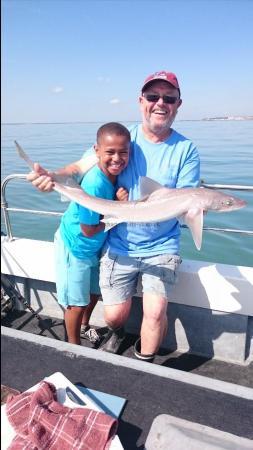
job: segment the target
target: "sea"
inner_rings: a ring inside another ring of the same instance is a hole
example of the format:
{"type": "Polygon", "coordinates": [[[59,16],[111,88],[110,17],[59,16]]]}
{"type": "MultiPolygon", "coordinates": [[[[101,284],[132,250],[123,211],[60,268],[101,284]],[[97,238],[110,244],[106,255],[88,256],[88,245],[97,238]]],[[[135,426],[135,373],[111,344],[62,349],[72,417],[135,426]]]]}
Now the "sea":
{"type": "MultiPolygon", "coordinates": [[[[201,160],[201,179],[207,184],[228,184],[249,186],[253,187],[253,120],[220,120],[206,121],[176,120],[173,125],[174,129],[191,139],[198,147],[201,160]]],[[[2,166],[1,175],[2,180],[7,176],[13,174],[26,174],[29,170],[26,164],[17,154],[14,143],[14,139],[23,147],[33,161],[38,162],[46,168],[53,170],[79,159],[95,142],[96,131],[102,123],[86,123],[38,123],[2,124],[1,153],[2,166]]],[[[253,235],[212,231],[204,231],[202,247],[200,251],[196,249],[188,229],[182,229],[181,250],[182,259],[200,260],[209,262],[248,266],[253,266],[253,235]]],[[[54,192],[49,194],[41,193],[25,180],[19,179],[13,179],[7,185],[5,193],[8,206],[14,208],[33,209],[39,211],[50,211],[63,213],[69,204],[60,200],[60,196],[54,192]]],[[[54,233],[60,223],[60,217],[16,212],[10,212],[10,217],[13,236],[39,240],[53,241],[54,233]]],[[[204,226],[211,227],[253,231],[253,191],[226,191],[247,201],[247,206],[241,210],[225,213],[208,212],[204,219],[204,226]]],[[[4,220],[1,216],[1,231],[6,233],[4,220]]],[[[129,126],[135,122],[125,122],[124,125],[129,126]]]]}

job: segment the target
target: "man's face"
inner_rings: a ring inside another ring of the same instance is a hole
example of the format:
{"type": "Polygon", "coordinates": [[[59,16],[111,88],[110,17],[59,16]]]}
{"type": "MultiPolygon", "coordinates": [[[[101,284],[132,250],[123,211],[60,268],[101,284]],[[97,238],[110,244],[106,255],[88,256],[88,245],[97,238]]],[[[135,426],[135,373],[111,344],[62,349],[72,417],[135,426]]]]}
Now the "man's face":
{"type": "Polygon", "coordinates": [[[109,134],[104,134],[100,139],[100,140],[95,147],[96,153],[99,160],[98,164],[101,170],[107,175],[109,179],[114,180],[115,177],[120,174],[123,169],[127,166],[129,158],[130,147],[130,143],[127,137],[123,135],[109,134]]]}
{"type": "Polygon", "coordinates": [[[142,115],[144,130],[146,129],[152,133],[157,134],[166,133],[170,128],[175,118],[178,109],[182,102],[182,101],[179,97],[179,91],[167,82],[161,80],[157,80],[150,84],[146,89],[143,94],[139,99],[140,107],[142,115]],[[162,97],[165,96],[177,98],[174,104],[170,103],[166,103],[162,97]],[[148,101],[149,94],[157,94],[161,97],[155,101],[148,101]]]}

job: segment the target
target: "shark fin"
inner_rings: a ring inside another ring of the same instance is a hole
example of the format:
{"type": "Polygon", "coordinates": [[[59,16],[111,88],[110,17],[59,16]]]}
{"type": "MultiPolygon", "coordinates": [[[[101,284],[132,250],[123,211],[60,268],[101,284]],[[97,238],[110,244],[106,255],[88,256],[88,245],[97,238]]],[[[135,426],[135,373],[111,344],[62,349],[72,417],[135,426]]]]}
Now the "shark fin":
{"type": "Polygon", "coordinates": [[[65,196],[62,194],[60,196],[60,201],[63,202],[70,202],[70,199],[65,196]]]}
{"type": "Polygon", "coordinates": [[[67,177],[67,178],[64,183],[66,186],[74,188],[80,188],[80,184],[78,184],[76,180],[71,177],[67,177]]]}
{"type": "Polygon", "coordinates": [[[122,223],[122,221],[121,220],[116,218],[117,217],[109,216],[104,216],[104,218],[100,220],[105,224],[105,232],[108,231],[115,226],[120,223],[122,223]]]}
{"type": "Polygon", "coordinates": [[[193,239],[197,249],[200,250],[201,248],[202,243],[203,223],[203,210],[201,209],[190,209],[188,212],[183,215],[183,219],[185,223],[189,228],[192,234],[193,239]]]}
{"type": "Polygon", "coordinates": [[[140,192],[141,198],[149,195],[153,192],[159,189],[164,188],[164,186],[148,177],[143,176],[141,177],[140,178],[140,192]]]}
{"type": "Polygon", "coordinates": [[[82,173],[84,174],[89,171],[92,167],[98,163],[98,159],[95,153],[95,152],[86,156],[84,155],[82,159],[81,166],[82,164],[82,173]]]}

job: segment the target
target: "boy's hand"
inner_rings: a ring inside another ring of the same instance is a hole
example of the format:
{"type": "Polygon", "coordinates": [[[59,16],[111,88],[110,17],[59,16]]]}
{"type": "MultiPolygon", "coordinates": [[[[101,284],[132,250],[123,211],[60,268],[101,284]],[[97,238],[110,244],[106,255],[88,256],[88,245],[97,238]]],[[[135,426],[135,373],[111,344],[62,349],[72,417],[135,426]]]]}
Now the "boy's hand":
{"type": "Polygon", "coordinates": [[[121,201],[128,201],[128,192],[125,188],[121,187],[117,190],[116,195],[116,200],[121,201]]]}
{"type": "Polygon", "coordinates": [[[31,182],[32,182],[33,186],[43,192],[51,192],[53,189],[54,184],[53,177],[53,173],[48,171],[41,167],[38,163],[34,163],[34,171],[29,173],[27,176],[27,180],[31,182]]]}

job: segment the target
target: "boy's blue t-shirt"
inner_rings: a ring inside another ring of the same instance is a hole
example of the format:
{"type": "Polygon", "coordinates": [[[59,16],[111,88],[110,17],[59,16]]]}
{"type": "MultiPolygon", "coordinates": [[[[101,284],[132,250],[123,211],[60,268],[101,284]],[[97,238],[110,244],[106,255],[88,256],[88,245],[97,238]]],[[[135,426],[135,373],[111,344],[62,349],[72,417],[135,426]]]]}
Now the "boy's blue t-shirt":
{"type": "MultiPolygon", "coordinates": [[[[190,140],[173,130],[167,141],[160,143],[154,143],[146,139],[142,131],[142,124],[130,127],[131,139],[131,146],[130,159],[128,165],[117,178],[117,186],[126,188],[129,193],[129,200],[135,200],[140,199],[140,176],[146,176],[169,188],[195,187],[199,185],[200,173],[200,166],[199,155],[195,145],[190,140]]],[[[108,236],[107,241],[110,251],[118,254],[136,257],[149,256],[168,253],[169,254],[179,254],[180,227],[177,218],[161,222],[137,224],[125,223],[120,224],[111,229],[108,236]]],[[[91,149],[83,155],[85,156],[93,150],[91,149]]]]}
{"type": "MultiPolygon", "coordinates": [[[[82,259],[98,256],[107,236],[107,232],[102,231],[90,237],[85,237],[81,230],[80,224],[91,225],[98,225],[100,220],[100,215],[72,201],[62,218],[60,226],[60,233],[65,245],[69,248],[70,252],[77,258],[82,259]]],[[[100,169],[97,165],[84,175],[81,185],[85,192],[94,196],[111,200],[114,199],[115,193],[115,187],[104,173],[100,169]]]]}

